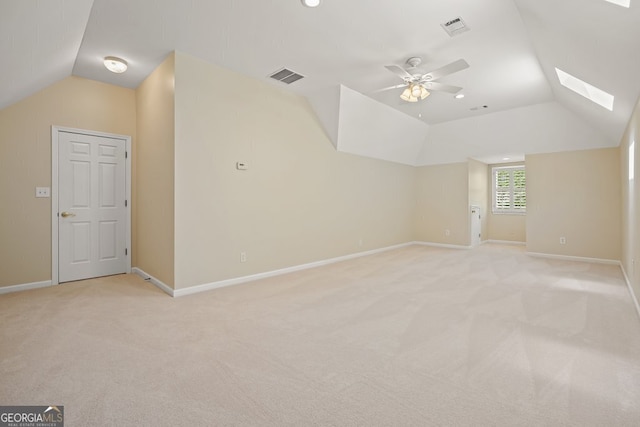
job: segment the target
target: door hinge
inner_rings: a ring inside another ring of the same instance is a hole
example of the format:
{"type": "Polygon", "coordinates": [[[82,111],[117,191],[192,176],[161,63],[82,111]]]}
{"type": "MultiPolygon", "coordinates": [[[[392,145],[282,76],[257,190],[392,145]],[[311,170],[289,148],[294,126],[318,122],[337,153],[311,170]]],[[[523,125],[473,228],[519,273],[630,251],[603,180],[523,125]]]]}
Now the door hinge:
{"type": "Polygon", "coordinates": [[[128,205],[128,200],[125,200],[125,207],[129,206],[128,205]]]}
{"type": "Polygon", "coordinates": [[[129,249],[125,248],[125,255],[128,255],[128,250],[129,249]]]}
{"type": "Polygon", "coordinates": [[[125,151],[125,158],[128,158],[128,153],[129,152],[125,151]]]}

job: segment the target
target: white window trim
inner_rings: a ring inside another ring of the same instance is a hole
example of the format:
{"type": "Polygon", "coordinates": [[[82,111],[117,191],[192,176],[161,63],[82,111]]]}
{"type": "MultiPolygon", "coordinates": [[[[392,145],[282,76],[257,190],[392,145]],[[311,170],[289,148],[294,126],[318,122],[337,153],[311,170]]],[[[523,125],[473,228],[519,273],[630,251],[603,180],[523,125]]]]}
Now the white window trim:
{"type": "MultiPolygon", "coordinates": [[[[515,208],[507,209],[496,209],[496,175],[497,171],[502,170],[509,170],[513,171],[518,170],[525,170],[525,165],[514,165],[512,166],[496,166],[492,167],[492,213],[500,215],[500,214],[517,215],[526,215],[526,209],[513,209],[515,208]]],[[[514,194],[513,174],[510,174],[510,181],[511,179],[510,187],[511,197],[510,199],[513,203],[514,197],[513,192],[514,194]]],[[[526,183],[525,185],[525,193],[526,191],[526,183]]]]}

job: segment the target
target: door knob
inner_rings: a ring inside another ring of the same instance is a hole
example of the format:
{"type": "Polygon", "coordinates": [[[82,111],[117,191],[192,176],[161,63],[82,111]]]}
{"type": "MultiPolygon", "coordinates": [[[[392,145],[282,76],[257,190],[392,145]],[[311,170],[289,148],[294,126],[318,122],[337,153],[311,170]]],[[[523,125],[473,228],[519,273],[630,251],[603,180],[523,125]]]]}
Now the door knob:
{"type": "Polygon", "coordinates": [[[61,215],[64,218],[77,216],[73,213],[68,212],[64,211],[66,212],[62,212],[61,215]]]}

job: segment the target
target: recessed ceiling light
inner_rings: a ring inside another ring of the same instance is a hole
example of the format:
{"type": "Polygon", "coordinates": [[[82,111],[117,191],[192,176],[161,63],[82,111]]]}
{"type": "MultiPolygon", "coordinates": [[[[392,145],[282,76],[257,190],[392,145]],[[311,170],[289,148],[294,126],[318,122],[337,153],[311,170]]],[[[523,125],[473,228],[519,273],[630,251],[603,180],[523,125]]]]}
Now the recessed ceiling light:
{"type": "Polygon", "coordinates": [[[420,112],[418,115],[419,118],[422,118],[422,114],[420,112]]]}
{"type": "Polygon", "coordinates": [[[308,7],[315,7],[319,6],[320,2],[320,0],[302,0],[303,5],[307,6],[308,7]]]}
{"type": "Polygon", "coordinates": [[[465,97],[465,95],[461,93],[457,94],[453,97],[456,99],[461,99],[465,97]]]}
{"type": "Polygon", "coordinates": [[[505,161],[510,160],[510,158],[508,157],[503,157],[502,160],[505,161]]]}
{"type": "Polygon", "coordinates": [[[585,82],[580,79],[565,72],[555,67],[559,80],[562,85],[601,106],[611,111],[613,110],[614,96],[600,89],[585,82]]]}
{"type": "Polygon", "coordinates": [[[630,0],[604,0],[606,1],[623,7],[628,8],[630,7],[630,0]]]}
{"type": "Polygon", "coordinates": [[[114,73],[124,73],[127,69],[127,62],[123,59],[112,56],[104,57],[104,64],[106,68],[110,71],[114,73]]]}

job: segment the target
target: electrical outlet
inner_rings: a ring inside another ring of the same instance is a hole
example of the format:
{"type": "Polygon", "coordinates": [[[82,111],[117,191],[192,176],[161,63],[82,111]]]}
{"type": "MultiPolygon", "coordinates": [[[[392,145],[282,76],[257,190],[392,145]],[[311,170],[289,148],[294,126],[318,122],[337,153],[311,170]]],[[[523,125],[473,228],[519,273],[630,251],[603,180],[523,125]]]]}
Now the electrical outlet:
{"type": "Polygon", "coordinates": [[[363,240],[364,239],[360,238],[358,244],[360,247],[363,245],[363,240]]]}
{"type": "Polygon", "coordinates": [[[46,198],[50,197],[50,188],[48,187],[36,187],[35,193],[35,197],[38,198],[46,198]]]}
{"type": "Polygon", "coordinates": [[[564,237],[560,237],[560,244],[564,245],[565,243],[566,245],[566,238],[564,237]]]}
{"type": "Polygon", "coordinates": [[[246,252],[241,252],[240,255],[240,262],[244,263],[245,262],[247,261],[247,257],[246,252]]]}
{"type": "Polygon", "coordinates": [[[445,229],[445,236],[450,236],[450,231],[449,229],[445,229]]]}

